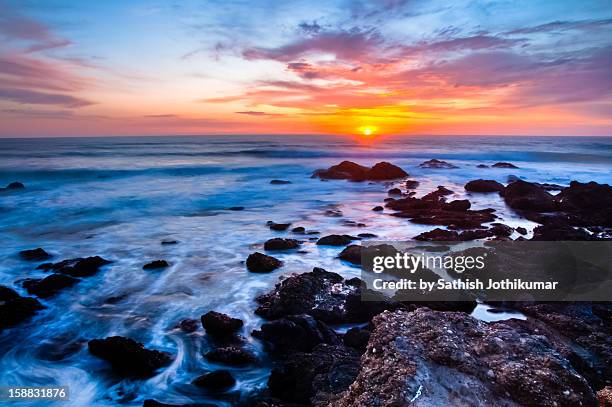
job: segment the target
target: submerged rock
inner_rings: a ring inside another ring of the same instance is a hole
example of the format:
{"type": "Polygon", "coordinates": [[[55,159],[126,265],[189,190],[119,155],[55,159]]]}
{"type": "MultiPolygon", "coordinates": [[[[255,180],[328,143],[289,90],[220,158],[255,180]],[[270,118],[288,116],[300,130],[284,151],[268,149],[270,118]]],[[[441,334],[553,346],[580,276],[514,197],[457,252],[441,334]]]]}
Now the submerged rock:
{"type": "Polygon", "coordinates": [[[23,183],[19,182],[12,182],[8,184],[4,189],[9,190],[16,190],[25,189],[25,185],[23,183]]]}
{"type": "Polygon", "coordinates": [[[232,374],[226,370],[215,370],[217,371],[210,372],[196,378],[192,383],[199,387],[205,388],[212,391],[222,391],[232,387],[235,385],[236,381],[232,374]]]}
{"type": "Polygon", "coordinates": [[[145,270],[148,270],[161,269],[169,267],[169,263],[165,260],[161,259],[163,260],[155,260],[151,262],[146,264],[141,267],[145,270]]]}
{"type": "Polygon", "coordinates": [[[477,179],[478,180],[473,180],[468,182],[465,186],[465,190],[472,192],[486,193],[495,192],[501,192],[505,188],[502,184],[498,182],[493,180],[477,179]]]}
{"type": "Polygon", "coordinates": [[[513,164],[505,162],[498,162],[492,165],[493,168],[508,168],[515,169],[520,168],[513,164]]]}
{"type": "Polygon", "coordinates": [[[42,279],[27,279],[23,282],[23,286],[27,291],[29,293],[37,296],[40,298],[48,298],[57,294],[65,288],[71,287],[81,281],[80,279],[67,275],[56,273],[54,273],[42,279]]]}
{"type": "Polygon", "coordinates": [[[419,164],[420,169],[421,168],[438,169],[454,169],[458,168],[458,167],[445,161],[436,159],[432,159],[419,164]]]}
{"type": "Polygon", "coordinates": [[[442,312],[420,308],[410,313],[402,311],[384,312],[373,319],[374,328],[365,355],[361,358],[362,367],[355,381],[334,405],[342,407],[375,405],[388,407],[406,405],[406,401],[418,401],[419,405],[522,405],[553,406],[596,405],[595,396],[585,379],[574,370],[569,361],[559,354],[543,336],[521,333],[503,322],[485,323],[460,312],[442,312]]]}
{"type": "Polygon", "coordinates": [[[52,270],[57,273],[63,274],[74,277],[87,277],[96,274],[102,266],[112,263],[108,260],[104,259],[99,256],[92,256],[94,257],[66,259],[60,262],[49,265],[46,269],[52,270]]]}
{"type": "Polygon", "coordinates": [[[316,243],[317,245],[340,246],[346,246],[354,240],[358,240],[358,238],[353,236],[347,235],[330,235],[319,238],[316,243]]]}
{"type": "Polygon", "coordinates": [[[291,184],[291,181],[285,180],[274,179],[270,181],[270,184],[275,185],[291,184]]]}
{"type": "Polygon", "coordinates": [[[284,231],[288,229],[291,224],[292,223],[277,223],[270,221],[267,224],[271,230],[280,231],[284,231]]]}
{"type": "Polygon", "coordinates": [[[245,207],[243,206],[231,206],[233,207],[229,207],[228,210],[233,211],[241,211],[245,209],[245,207]]]}
{"type": "Polygon", "coordinates": [[[230,337],[243,327],[243,321],[239,319],[231,317],[225,314],[214,311],[209,311],[209,312],[201,316],[201,322],[203,327],[209,335],[217,337],[230,337]]]}
{"type": "Polygon", "coordinates": [[[172,360],[171,355],[165,352],[146,349],[142,343],[137,342],[132,339],[119,336],[114,336],[103,339],[93,339],[88,342],[88,348],[91,354],[109,362],[115,372],[123,376],[132,377],[140,377],[144,378],[154,376],[157,370],[170,364],[172,360]]]}
{"type": "Polygon", "coordinates": [[[371,168],[365,167],[350,161],[344,161],[327,169],[320,169],[315,171],[312,176],[313,178],[330,179],[345,179],[355,181],[364,181],[368,180],[372,181],[389,180],[401,178],[408,176],[406,172],[400,168],[388,162],[381,162],[376,164],[371,168]]]}
{"type": "Polygon", "coordinates": [[[37,249],[32,249],[20,251],[19,254],[22,259],[30,261],[39,261],[46,260],[52,257],[52,256],[43,249],[41,248],[35,248],[37,249]]]}
{"type": "Polygon", "coordinates": [[[257,273],[268,273],[282,266],[283,264],[281,261],[271,256],[266,255],[258,252],[256,252],[249,255],[246,261],[247,268],[250,272],[257,273]]]}
{"type": "Polygon", "coordinates": [[[264,249],[274,251],[284,250],[288,250],[297,248],[301,245],[297,240],[293,239],[274,238],[267,240],[264,244],[264,249]]]}
{"type": "Polygon", "coordinates": [[[10,288],[5,286],[0,286],[0,332],[5,329],[10,328],[33,317],[37,312],[45,308],[39,301],[34,298],[20,296],[17,292],[10,288]]]}

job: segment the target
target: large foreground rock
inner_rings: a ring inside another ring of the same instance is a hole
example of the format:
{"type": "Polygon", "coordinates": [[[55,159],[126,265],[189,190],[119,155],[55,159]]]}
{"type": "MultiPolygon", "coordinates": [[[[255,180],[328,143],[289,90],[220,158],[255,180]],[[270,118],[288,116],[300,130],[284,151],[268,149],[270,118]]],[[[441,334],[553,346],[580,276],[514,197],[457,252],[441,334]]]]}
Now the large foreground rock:
{"type": "Polygon", "coordinates": [[[12,327],[32,317],[40,310],[45,308],[39,301],[34,298],[20,296],[17,292],[5,286],[0,286],[0,332],[5,329],[12,327]]]}
{"type": "Polygon", "coordinates": [[[569,215],[569,223],[574,226],[599,226],[612,227],[612,186],[605,184],[599,184],[594,182],[582,183],[576,181],[572,181],[569,187],[564,189],[554,198],[559,210],[563,211],[569,215]]]}
{"type": "Polygon", "coordinates": [[[597,406],[595,394],[583,377],[579,375],[568,360],[558,353],[545,336],[519,332],[503,322],[487,323],[475,319],[463,313],[433,311],[425,307],[412,312],[399,311],[383,313],[373,319],[374,328],[366,352],[361,360],[362,368],[357,378],[340,400],[333,404],[341,407],[364,406],[442,406],[453,405],[476,406],[597,406]]]}
{"type": "Polygon", "coordinates": [[[249,271],[255,273],[268,273],[282,266],[283,262],[271,256],[266,255],[259,252],[256,252],[249,255],[246,261],[246,266],[249,271]]]}
{"type": "Polygon", "coordinates": [[[88,342],[88,347],[91,354],[109,362],[115,372],[123,376],[132,377],[140,377],[144,378],[153,376],[157,370],[170,364],[172,360],[171,355],[165,352],[146,349],[142,343],[137,342],[132,339],[118,336],[114,336],[103,339],[95,339],[88,342]]]}
{"type": "Polygon", "coordinates": [[[345,179],[355,181],[362,181],[369,180],[376,181],[397,179],[407,177],[407,173],[399,167],[387,162],[379,162],[371,168],[365,167],[350,161],[344,161],[327,169],[320,169],[315,171],[312,176],[313,178],[330,179],[345,179]]]}

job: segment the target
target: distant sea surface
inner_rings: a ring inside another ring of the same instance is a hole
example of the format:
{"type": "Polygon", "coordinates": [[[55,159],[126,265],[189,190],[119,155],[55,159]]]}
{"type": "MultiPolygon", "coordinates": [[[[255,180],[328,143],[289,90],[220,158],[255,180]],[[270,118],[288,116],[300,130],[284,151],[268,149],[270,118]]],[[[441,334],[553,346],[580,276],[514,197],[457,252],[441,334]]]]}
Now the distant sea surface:
{"type": "Polygon", "coordinates": [[[239,384],[216,404],[233,406],[248,393],[265,387],[270,366],[259,343],[248,334],[263,322],[253,314],[256,296],[271,289],[282,274],[305,272],[317,266],[348,276],[359,276],[359,269],[337,260],[338,248],[320,247],[308,240],[303,246],[307,253],[275,254],[286,266],[268,275],[247,273],[243,261],[266,240],[274,236],[303,237],[269,230],[265,221],[287,222],[326,234],[371,232],[386,240],[405,240],[434,227],[412,224],[406,220],[370,211],[373,206],[380,205],[393,184],[337,181],[324,182],[309,177],[313,171],[347,159],[367,166],[385,160],[404,168],[419,184],[417,197],[443,185],[456,192],[454,199],[469,198],[476,209],[491,207],[511,226],[535,226],[510,211],[496,194],[467,195],[462,185],[475,178],[493,179],[506,183],[510,174],[531,181],[567,185],[571,180],[612,183],[612,138],[562,137],[407,137],[362,142],[346,138],[293,136],[157,137],[25,139],[0,139],[0,187],[17,180],[25,184],[26,190],[0,193],[0,282],[25,294],[19,280],[44,276],[34,263],[23,262],[17,255],[20,250],[42,247],[54,255],[54,260],[99,255],[113,261],[106,269],[43,303],[49,308],[28,322],[0,334],[0,385],[70,385],[71,406],[142,405],[143,399],[154,398],[167,403],[211,402],[210,397],[190,384],[194,378],[216,367],[201,356],[212,347],[202,330],[188,336],[175,327],[183,318],[198,318],[211,309],[244,319],[246,346],[263,357],[258,369],[234,369],[239,384]],[[86,340],[114,335],[130,336],[149,347],[174,353],[175,363],[154,378],[142,381],[119,380],[109,372],[107,364],[87,353],[86,340]],[[420,169],[418,164],[435,157],[460,167],[452,170],[420,169]],[[172,265],[163,271],[142,270],[143,263],[164,258],[172,265]],[[492,164],[499,161],[511,162],[520,169],[475,168],[478,164],[492,164]],[[269,184],[273,178],[292,182],[284,185],[269,184]],[[176,245],[160,245],[163,239],[177,240],[176,245]],[[228,211],[234,206],[245,206],[244,211],[228,211]],[[367,225],[358,229],[347,220],[367,225]],[[330,210],[343,213],[341,217],[330,216],[330,210]]]}

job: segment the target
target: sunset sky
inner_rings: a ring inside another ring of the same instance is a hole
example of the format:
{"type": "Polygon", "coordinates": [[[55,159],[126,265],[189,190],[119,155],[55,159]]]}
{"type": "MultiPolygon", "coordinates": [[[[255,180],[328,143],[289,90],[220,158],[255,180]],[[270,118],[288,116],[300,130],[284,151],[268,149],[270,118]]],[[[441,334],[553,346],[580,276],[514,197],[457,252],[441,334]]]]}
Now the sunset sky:
{"type": "Polygon", "coordinates": [[[534,135],[612,135],[612,3],[608,0],[444,1],[416,0],[325,1],[321,0],[293,1],[6,1],[0,0],[0,136],[231,134],[501,134],[534,135]]]}

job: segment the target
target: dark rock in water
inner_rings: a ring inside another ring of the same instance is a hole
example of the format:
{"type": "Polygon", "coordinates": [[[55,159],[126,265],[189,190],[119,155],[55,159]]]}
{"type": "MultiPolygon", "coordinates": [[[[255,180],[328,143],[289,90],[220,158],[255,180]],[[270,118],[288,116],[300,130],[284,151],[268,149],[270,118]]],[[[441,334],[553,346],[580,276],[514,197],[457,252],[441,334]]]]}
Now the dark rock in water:
{"type": "Polygon", "coordinates": [[[285,180],[281,180],[275,179],[270,181],[270,184],[276,185],[291,184],[291,181],[285,180]]]}
{"type": "Polygon", "coordinates": [[[566,212],[569,216],[569,222],[574,226],[599,226],[612,227],[612,186],[605,184],[600,184],[593,182],[583,183],[572,181],[569,187],[562,190],[559,194],[553,198],[559,210],[566,212]]]}
{"type": "Polygon", "coordinates": [[[274,238],[267,240],[264,244],[264,250],[288,250],[297,248],[301,245],[297,240],[293,239],[274,238]]]}
{"type": "Polygon", "coordinates": [[[377,405],[382,406],[405,405],[405,401],[418,397],[419,405],[484,405],[507,406],[522,405],[545,406],[596,405],[595,396],[585,379],[576,372],[569,360],[560,355],[542,335],[521,333],[504,322],[485,323],[460,312],[438,312],[423,307],[411,312],[384,312],[373,319],[374,328],[365,353],[361,359],[362,367],[355,381],[334,405],[340,407],[377,405]],[[425,390],[423,378],[427,378],[425,390]]]}
{"type": "Polygon", "coordinates": [[[573,227],[569,225],[563,220],[557,221],[553,220],[541,225],[535,227],[533,231],[533,236],[531,240],[540,241],[586,241],[595,240],[595,238],[583,229],[573,227]]]}
{"type": "Polygon", "coordinates": [[[137,342],[132,339],[118,336],[114,336],[103,339],[93,339],[88,342],[88,346],[89,352],[93,355],[109,362],[115,372],[123,376],[130,377],[139,377],[146,378],[155,375],[157,370],[170,364],[172,360],[172,356],[168,353],[155,350],[146,349],[142,343],[137,342]]]}
{"type": "Polygon", "coordinates": [[[162,246],[163,245],[173,245],[178,244],[178,242],[177,240],[165,239],[161,241],[162,246]]]}
{"type": "Polygon", "coordinates": [[[269,227],[271,230],[280,231],[284,231],[288,229],[291,224],[292,223],[279,223],[271,222],[271,221],[267,223],[269,227]]]}
{"type": "Polygon", "coordinates": [[[229,207],[228,210],[233,211],[241,211],[245,209],[245,207],[243,206],[231,206],[233,207],[229,207]]]}
{"type": "Polygon", "coordinates": [[[470,230],[462,231],[459,235],[459,240],[463,241],[467,241],[479,239],[483,239],[488,238],[494,236],[493,230],[489,229],[476,229],[474,230],[470,230]]]}
{"type": "Polygon", "coordinates": [[[36,270],[49,270],[53,267],[53,263],[51,262],[48,262],[40,264],[36,267],[36,270]]]}
{"type": "Polygon", "coordinates": [[[505,187],[500,183],[493,180],[489,180],[479,179],[477,180],[473,180],[468,182],[465,186],[465,190],[472,192],[488,193],[491,192],[501,192],[505,187]]]}
{"type": "Polygon", "coordinates": [[[357,235],[358,237],[363,238],[374,238],[378,237],[378,235],[371,233],[367,233],[361,233],[357,235]]]}
{"type": "Polygon", "coordinates": [[[355,352],[344,346],[336,346],[325,344],[319,344],[312,352],[306,353],[301,352],[295,353],[285,360],[281,367],[273,369],[268,382],[268,387],[272,396],[280,399],[286,402],[310,405],[318,405],[316,400],[321,400],[323,405],[328,405],[330,400],[335,396],[346,390],[355,379],[360,369],[359,357],[355,352]]]}
{"type": "Polygon", "coordinates": [[[231,317],[225,314],[214,311],[209,311],[209,312],[201,316],[202,325],[209,335],[219,337],[226,337],[234,335],[243,325],[243,321],[239,319],[231,317]]]}
{"type": "Polygon", "coordinates": [[[491,226],[493,226],[489,229],[494,235],[498,236],[502,236],[509,237],[514,232],[513,228],[507,225],[499,223],[492,223],[491,226]]]}
{"type": "Polygon", "coordinates": [[[354,240],[359,240],[356,237],[348,235],[329,235],[321,238],[316,242],[317,245],[340,246],[346,246],[354,240]]]}
{"type": "Polygon", "coordinates": [[[13,190],[24,189],[25,187],[25,185],[23,183],[19,182],[11,182],[11,183],[7,185],[5,189],[9,190],[13,190]]]}
{"type": "Polygon", "coordinates": [[[484,164],[481,164],[477,165],[477,168],[489,168],[489,166],[484,164]]]}
{"type": "Polygon", "coordinates": [[[353,264],[360,265],[361,263],[362,246],[358,245],[349,245],[340,253],[338,257],[343,260],[347,261],[353,264]]]}
{"type": "Polygon", "coordinates": [[[402,193],[402,191],[398,188],[393,188],[388,191],[388,195],[401,195],[402,193]]]}
{"type": "Polygon", "coordinates": [[[0,286],[0,332],[5,329],[10,328],[33,317],[37,312],[45,308],[39,301],[34,298],[20,296],[17,292],[6,286],[0,286]]]}
{"type": "Polygon", "coordinates": [[[200,322],[195,319],[185,319],[181,321],[180,320],[179,327],[183,332],[190,333],[197,331],[199,327],[200,323],[200,322]]]}
{"type": "Polygon", "coordinates": [[[437,228],[430,231],[422,233],[414,237],[415,240],[424,241],[459,241],[459,233],[455,231],[445,230],[437,228]]]}
{"type": "Polygon", "coordinates": [[[268,273],[282,266],[283,263],[279,260],[271,256],[266,255],[258,252],[256,252],[249,255],[246,261],[246,266],[249,271],[255,273],[268,273]]]}
{"type": "Polygon", "coordinates": [[[454,200],[447,203],[443,208],[448,211],[455,211],[464,212],[469,210],[471,206],[471,204],[469,200],[465,199],[463,200],[454,200]]]}
{"type": "Polygon", "coordinates": [[[291,230],[293,233],[300,234],[305,234],[305,228],[303,227],[296,227],[291,230]]]}
{"type": "Polygon", "coordinates": [[[23,282],[23,286],[27,291],[29,293],[37,296],[40,298],[47,298],[56,295],[65,288],[73,286],[81,280],[67,275],[55,273],[41,279],[28,279],[23,282]]]}
{"type": "Polygon", "coordinates": [[[53,264],[50,268],[52,271],[74,277],[87,277],[96,274],[102,266],[112,263],[111,262],[98,256],[93,256],[93,257],[69,259],[53,264]]]}
{"type": "Polygon", "coordinates": [[[553,196],[542,188],[532,183],[520,180],[518,180],[509,184],[501,193],[502,196],[507,205],[516,210],[543,212],[553,211],[555,207],[553,196]]]}
{"type": "Polygon", "coordinates": [[[22,259],[32,261],[40,261],[48,259],[52,257],[52,256],[43,249],[41,248],[35,248],[37,249],[32,249],[20,251],[19,254],[22,259]]]}
{"type": "Polygon", "coordinates": [[[333,166],[326,170],[322,169],[314,171],[312,178],[331,179],[345,179],[355,181],[364,181],[369,180],[374,181],[398,179],[408,176],[406,172],[400,168],[387,162],[382,162],[378,163],[371,168],[366,167],[349,161],[344,161],[337,165],[333,166]]]}
{"type": "Polygon", "coordinates": [[[143,407],[218,407],[218,405],[214,404],[205,403],[189,404],[170,404],[159,402],[153,399],[146,399],[143,403],[143,407]]]}
{"type": "Polygon", "coordinates": [[[165,260],[161,259],[163,260],[156,260],[146,264],[142,267],[145,270],[161,269],[169,267],[169,263],[165,260]]]}
{"type": "Polygon", "coordinates": [[[518,233],[522,235],[526,235],[527,233],[527,229],[523,227],[518,227],[514,229],[518,232],[518,233]]]}
{"type": "Polygon", "coordinates": [[[206,359],[212,362],[215,362],[232,366],[243,366],[257,362],[257,358],[252,352],[233,346],[227,346],[210,351],[205,354],[206,359]]]}
{"type": "Polygon", "coordinates": [[[419,164],[420,169],[421,168],[438,169],[455,169],[459,167],[442,160],[432,159],[419,164]]]}
{"type": "Polygon", "coordinates": [[[406,189],[415,189],[419,186],[419,182],[415,180],[407,180],[404,185],[406,189]]]}
{"type": "Polygon", "coordinates": [[[255,331],[251,334],[257,338],[272,344],[274,351],[278,353],[284,354],[291,351],[310,351],[318,344],[325,343],[335,345],[340,344],[340,340],[332,329],[322,322],[315,319],[309,315],[304,314],[300,315],[292,315],[263,324],[260,331],[255,331]]]}
{"type": "Polygon", "coordinates": [[[509,168],[515,169],[520,168],[510,163],[504,162],[498,162],[492,165],[493,168],[509,168]]]}
{"type": "Polygon", "coordinates": [[[236,381],[232,374],[226,370],[217,370],[203,375],[196,378],[192,383],[196,386],[200,387],[205,388],[212,391],[222,391],[230,388],[235,385],[236,381]]]}
{"type": "Polygon", "coordinates": [[[343,339],[345,345],[351,347],[356,350],[361,354],[365,352],[371,333],[370,329],[355,327],[353,327],[346,332],[343,339]]]}

